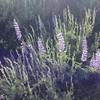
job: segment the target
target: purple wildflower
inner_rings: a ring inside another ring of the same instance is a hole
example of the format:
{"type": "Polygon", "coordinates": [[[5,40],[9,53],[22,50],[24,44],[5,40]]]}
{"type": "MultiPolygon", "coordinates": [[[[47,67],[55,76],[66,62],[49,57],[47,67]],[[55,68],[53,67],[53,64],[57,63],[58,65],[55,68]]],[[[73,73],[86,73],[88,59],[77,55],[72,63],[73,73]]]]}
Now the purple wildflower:
{"type": "Polygon", "coordinates": [[[93,67],[99,68],[100,66],[100,50],[98,49],[95,55],[94,54],[90,62],[90,66],[93,67]]]}
{"type": "Polygon", "coordinates": [[[83,62],[87,61],[87,52],[88,54],[87,42],[86,37],[84,37],[82,43],[82,55],[81,59],[83,62]]]}
{"type": "Polygon", "coordinates": [[[13,21],[13,23],[16,33],[17,39],[20,40],[22,36],[18,23],[17,22],[15,18],[13,21]]]}
{"type": "Polygon", "coordinates": [[[100,49],[98,49],[96,53],[96,58],[98,61],[99,64],[100,62],[100,49]]]}
{"type": "Polygon", "coordinates": [[[46,52],[46,51],[43,45],[41,38],[38,38],[38,48],[40,53],[42,54],[46,52]]]}
{"type": "Polygon", "coordinates": [[[5,100],[5,96],[4,95],[0,95],[0,100],[5,100]]]}
{"type": "Polygon", "coordinates": [[[65,47],[65,43],[64,39],[63,34],[61,31],[58,35],[57,33],[58,44],[58,48],[59,52],[60,52],[64,51],[65,47]]]}
{"type": "Polygon", "coordinates": [[[90,66],[92,66],[96,65],[96,61],[94,53],[93,56],[90,62],[90,66]]]}

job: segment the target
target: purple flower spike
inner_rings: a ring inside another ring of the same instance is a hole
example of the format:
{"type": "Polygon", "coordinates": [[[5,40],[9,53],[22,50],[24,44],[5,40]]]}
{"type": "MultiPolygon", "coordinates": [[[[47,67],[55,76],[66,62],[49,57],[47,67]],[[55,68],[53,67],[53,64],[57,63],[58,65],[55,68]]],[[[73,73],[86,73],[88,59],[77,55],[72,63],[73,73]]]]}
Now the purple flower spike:
{"type": "Polygon", "coordinates": [[[98,49],[96,53],[96,58],[98,62],[98,63],[100,67],[100,49],[98,49]]]}
{"type": "Polygon", "coordinates": [[[16,33],[17,39],[20,40],[21,40],[22,35],[18,24],[15,18],[13,21],[13,23],[16,33]]]}
{"type": "Polygon", "coordinates": [[[99,48],[94,56],[93,54],[92,60],[91,58],[90,65],[91,67],[100,68],[100,49],[99,48]]]}
{"type": "Polygon", "coordinates": [[[63,34],[61,31],[58,35],[57,33],[58,44],[58,48],[59,52],[63,52],[65,48],[65,43],[64,39],[63,34]]]}
{"type": "Polygon", "coordinates": [[[86,60],[87,62],[87,52],[88,54],[87,42],[86,37],[84,37],[82,43],[82,54],[81,61],[85,62],[86,60]]]}
{"type": "Polygon", "coordinates": [[[92,66],[96,65],[96,61],[94,53],[93,56],[90,62],[90,66],[92,66]]]}
{"type": "Polygon", "coordinates": [[[46,51],[43,45],[41,38],[38,38],[38,48],[40,53],[43,54],[46,52],[46,51]]]}

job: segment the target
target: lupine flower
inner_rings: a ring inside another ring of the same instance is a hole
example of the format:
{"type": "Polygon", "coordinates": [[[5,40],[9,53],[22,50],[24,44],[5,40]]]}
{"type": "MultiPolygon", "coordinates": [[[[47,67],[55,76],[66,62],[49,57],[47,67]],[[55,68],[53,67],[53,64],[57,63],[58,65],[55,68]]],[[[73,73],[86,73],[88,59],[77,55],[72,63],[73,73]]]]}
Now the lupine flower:
{"type": "Polygon", "coordinates": [[[0,95],[0,100],[5,100],[5,96],[4,95],[0,95]]]}
{"type": "Polygon", "coordinates": [[[46,52],[46,51],[43,45],[41,38],[38,38],[38,48],[40,53],[42,54],[46,52]]]}
{"type": "Polygon", "coordinates": [[[18,23],[17,22],[15,18],[13,21],[13,23],[16,33],[17,39],[20,40],[22,36],[18,23]]]}
{"type": "Polygon", "coordinates": [[[95,55],[94,54],[90,62],[90,66],[93,67],[99,68],[100,66],[100,50],[98,49],[95,55]]]}
{"type": "Polygon", "coordinates": [[[96,58],[99,64],[100,62],[100,49],[98,49],[96,53],[96,58]]]}
{"type": "Polygon", "coordinates": [[[96,65],[96,61],[94,53],[93,56],[90,62],[90,66],[92,66],[96,65]]]}
{"type": "Polygon", "coordinates": [[[60,52],[64,51],[65,47],[65,43],[64,39],[63,34],[61,31],[58,35],[57,33],[58,44],[58,48],[59,52],[60,52]]]}
{"type": "Polygon", "coordinates": [[[81,59],[83,62],[87,61],[87,52],[88,54],[87,42],[86,37],[84,37],[82,43],[82,55],[81,59]]]}

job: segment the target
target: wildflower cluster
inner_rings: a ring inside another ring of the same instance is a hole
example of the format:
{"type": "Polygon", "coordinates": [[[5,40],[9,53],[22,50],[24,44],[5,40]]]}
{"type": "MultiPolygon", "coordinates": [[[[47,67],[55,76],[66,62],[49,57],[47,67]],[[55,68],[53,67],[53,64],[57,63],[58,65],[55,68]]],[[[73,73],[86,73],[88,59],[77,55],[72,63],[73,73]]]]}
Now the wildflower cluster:
{"type": "MultiPolygon", "coordinates": [[[[0,62],[0,66],[2,66],[2,68],[0,70],[1,74],[2,74],[3,78],[0,84],[1,93],[1,91],[5,91],[2,94],[6,93],[5,94],[8,99],[16,100],[17,99],[24,100],[22,99],[29,100],[55,100],[55,96],[57,99],[58,100],[59,96],[58,96],[60,93],[61,97],[62,98],[66,98],[67,100],[67,94],[65,95],[64,96],[64,92],[68,92],[68,97],[69,95],[71,99],[72,98],[71,96],[73,93],[74,92],[69,89],[69,91],[67,90],[68,86],[70,89],[69,83],[70,85],[70,78],[69,73],[67,76],[67,71],[65,71],[65,66],[63,66],[60,68],[58,64],[54,63],[52,63],[48,60],[46,59],[44,63],[42,65],[32,45],[31,44],[23,43],[22,54],[22,55],[17,51],[18,58],[17,59],[17,63],[15,60],[12,53],[11,52],[12,59],[6,58],[5,59],[6,69],[0,62]],[[58,84],[58,80],[59,82],[61,84],[58,84]],[[62,91],[62,87],[63,85],[63,89],[62,91]],[[9,98],[9,94],[11,95],[9,98]],[[3,80],[4,82],[4,83],[2,82],[3,80]],[[5,90],[6,87],[6,92],[5,90]],[[17,97],[15,96],[18,95],[17,97]]],[[[0,77],[1,79],[2,77],[0,75],[0,77]]]]}
{"type": "MultiPolygon", "coordinates": [[[[59,18],[59,24],[57,28],[55,29],[57,34],[56,35],[57,40],[57,44],[53,43],[48,40],[52,40],[51,37],[48,37],[44,46],[42,38],[38,37],[38,41],[35,42],[35,40],[37,38],[37,36],[36,35],[30,34],[27,41],[22,41],[22,46],[20,50],[16,50],[17,57],[15,58],[11,51],[11,59],[7,58],[4,59],[5,66],[4,67],[3,63],[0,63],[1,70],[0,68],[0,73],[3,77],[0,76],[0,94],[2,98],[1,94],[5,94],[7,98],[12,100],[16,100],[16,98],[19,100],[47,100],[67,100],[69,97],[69,100],[73,100],[73,94],[75,95],[76,99],[74,98],[76,100],[82,100],[78,97],[80,94],[80,90],[83,99],[83,90],[82,92],[80,88],[77,87],[81,87],[80,83],[84,83],[84,80],[88,80],[87,76],[89,77],[88,71],[84,71],[88,69],[84,69],[84,70],[80,67],[82,66],[80,62],[76,59],[76,56],[80,58],[80,45],[81,47],[80,39],[83,34],[81,34],[81,29],[79,34],[76,34],[76,30],[75,29],[77,28],[78,30],[78,26],[75,28],[75,25],[73,17],[70,17],[71,15],[69,17],[70,19],[68,27],[64,22],[63,26],[59,18]],[[34,42],[38,44],[37,45],[37,49],[38,47],[39,54],[37,54],[34,48],[35,46],[34,42]],[[68,49],[65,53],[65,42],[68,49]],[[75,93],[76,91],[78,92],[79,90],[79,94],[75,93]],[[56,48],[55,44],[56,45],[57,45],[58,48],[56,48]],[[12,97],[9,97],[9,93],[10,95],[12,97]],[[58,49],[58,52],[55,50],[58,49]],[[36,38],[34,39],[35,36],[36,38]],[[78,46],[78,51],[77,49],[78,46]]],[[[87,42],[86,36],[83,37],[82,42],[82,54],[81,61],[84,62],[88,61],[87,59],[88,55],[88,51],[87,42]]],[[[91,60],[90,65],[92,67],[100,68],[100,50],[98,49],[95,55],[94,54],[91,60]]],[[[15,18],[13,21],[13,23],[16,33],[17,39],[20,41],[22,37],[21,30],[15,18]]],[[[42,25],[40,25],[41,27],[40,28],[42,34],[42,25]]],[[[86,33],[91,32],[88,29],[86,33]]],[[[46,35],[41,36],[42,37],[46,35]]],[[[83,89],[84,85],[82,88],[83,89]]],[[[87,88],[86,91],[87,93],[87,88]]]]}

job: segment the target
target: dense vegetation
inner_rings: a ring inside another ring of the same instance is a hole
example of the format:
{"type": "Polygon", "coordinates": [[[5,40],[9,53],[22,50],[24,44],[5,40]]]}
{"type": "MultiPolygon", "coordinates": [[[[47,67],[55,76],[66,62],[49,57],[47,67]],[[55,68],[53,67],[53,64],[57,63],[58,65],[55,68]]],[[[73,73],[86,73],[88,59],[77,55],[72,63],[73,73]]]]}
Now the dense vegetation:
{"type": "MultiPolygon", "coordinates": [[[[4,44],[3,46],[4,43],[6,47],[11,49],[14,48],[19,45],[18,41],[16,39],[15,32],[13,26],[13,19],[16,18],[17,18],[18,21],[21,28],[21,31],[23,31],[23,34],[27,34],[27,30],[29,33],[33,31],[31,31],[30,25],[35,28],[34,29],[36,34],[40,34],[38,18],[39,15],[41,17],[42,21],[43,22],[47,32],[51,34],[51,36],[54,31],[54,27],[56,27],[52,24],[54,24],[52,17],[55,15],[61,16],[60,17],[62,22],[64,21],[63,16],[63,10],[68,6],[70,7],[71,11],[74,15],[78,22],[79,23],[81,23],[82,19],[83,17],[84,19],[84,12],[85,8],[88,8],[93,9],[94,7],[98,10],[95,11],[99,11],[99,5],[100,4],[98,0],[74,0],[61,0],[63,1],[55,0],[1,0],[0,3],[0,47],[4,48],[4,44]]],[[[96,22],[97,24],[93,26],[96,26],[96,28],[94,28],[93,32],[99,30],[99,12],[98,13],[98,14],[96,22]]]]}
{"type": "Polygon", "coordinates": [[[100,98],[100,45],[99,22],[99,16],[98,9],[99,1],[95,0],[64,0],[60,1],[56,0],[1,0],[0,3],[0,62],[0,100],[99,100],[100,98]]]}

